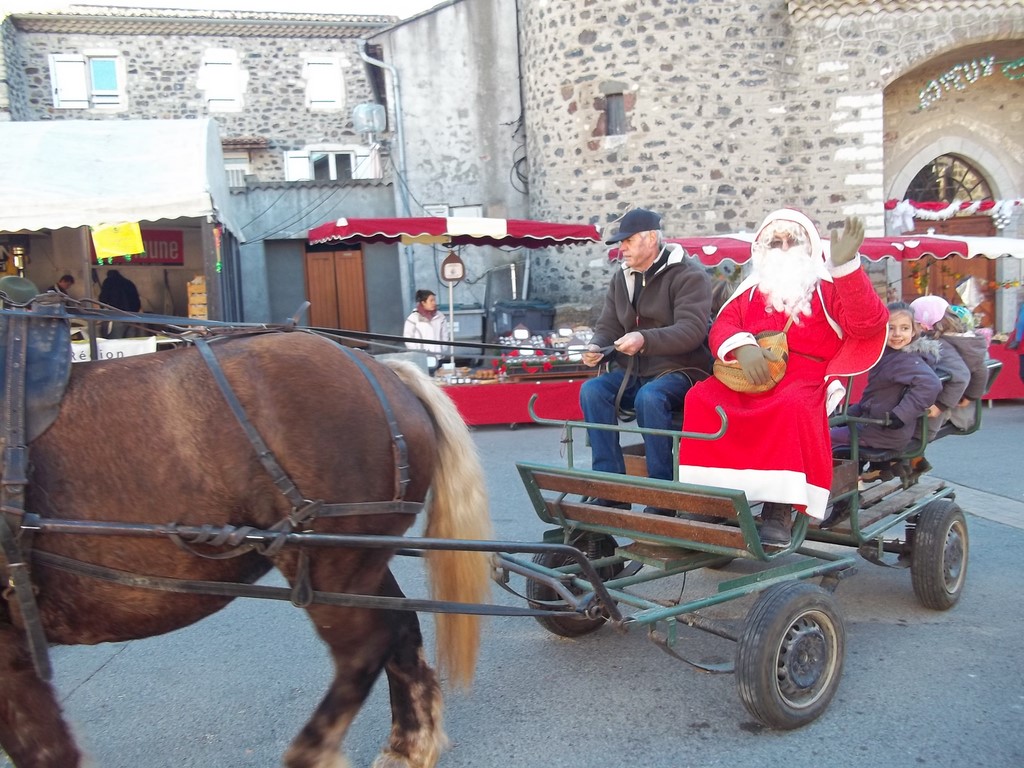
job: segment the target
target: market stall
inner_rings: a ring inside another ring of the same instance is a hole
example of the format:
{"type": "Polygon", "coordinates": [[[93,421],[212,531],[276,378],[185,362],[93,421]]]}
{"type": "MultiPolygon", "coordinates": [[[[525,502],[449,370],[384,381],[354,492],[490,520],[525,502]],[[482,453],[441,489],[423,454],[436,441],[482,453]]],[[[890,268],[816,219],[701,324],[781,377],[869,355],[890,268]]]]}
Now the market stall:
{"type": "MultiPolygon", "coordinates": [[[[567,339],[556,340],[549,336],[537,337],[536,333],[554,331],[550,328],[529,328],[525,339],[507,339],[508,352],[494,356],[494,364],[477,371],[452,368],[439,370],[437,378],[469,424],[516,424],[530,421],[527,405],[532,395],[538,394],[538,414],[555,419],[580,419],[578,396],[580,384],[592,371],[569,359],[567,339]],[[543,347],[547,352],[535,355],[529,350],[543,347]]],[[[594,225],[555,223],[527,220],[457,217],[422,217],[375,219],[342,218],[316,227],[308,233],[309,245],[376,243],[427,244],[538,248],[600,242],[600,230],[594,225]]],[[[456,253],[452,250],[442,266],[442,278],[449,288],[450,342],[455,340],[453,288],[462,278],[456,253]]]]}

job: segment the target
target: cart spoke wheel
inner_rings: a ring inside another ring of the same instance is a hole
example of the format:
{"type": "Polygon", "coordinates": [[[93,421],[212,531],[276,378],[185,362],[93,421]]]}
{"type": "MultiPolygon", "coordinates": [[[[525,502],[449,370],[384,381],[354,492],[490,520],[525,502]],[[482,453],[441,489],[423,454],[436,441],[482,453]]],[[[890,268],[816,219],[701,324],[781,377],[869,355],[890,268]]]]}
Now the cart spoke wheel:
{"type": "Polygon", "coordinates": [[[966,580],[969,551],[969,538],[965,516],[959,506],[950,499],[939,499],[926,505],[919,513],[914,534],[911,567],[912,584],[916,595],[923,606],[937,610],[948,610],[958,602],[966,580]]]}
{"type": "MultiPolygon", "coordinates": [[[[566,637],[578,637],[598,630],[606,623],[604,618],[589,618],[572,611],[565,605],[566,612],[565,616],[540,616],[535,618],[543,627],[554,634],[566,637]]],[[[591,559],[613,555],[617,544],[612,536],[601,534],[586,534],[572,543],[591,559]]],[[[530,579],[526,585],[526,594],[531,608],[540,609],[553,609],[551,602],[563,600],[555,591],[545,584],[530,579]]],[[[534,556],[533,561],[548,568],[555,569],[574,562],[571,558],[561,553],[543,552],[534,556]]],[[[614,578],[624,567],[620,564],[599,569],[597,574],[604,580],[614,578]]],[[[580,594],[579,590],[572,589],[573,594],[580,594]]]]}
{"type": "Polygon", "coordinates": [[[738,642],[736,672],[740,696],[748,711],[764,724],[772,728],[793,729],[813,721],[826,710],[838,687],[845,653],[845,627],[834,598],[818,586],[801,581],[777,585],[767,590],[751,609],[738,642]]]}

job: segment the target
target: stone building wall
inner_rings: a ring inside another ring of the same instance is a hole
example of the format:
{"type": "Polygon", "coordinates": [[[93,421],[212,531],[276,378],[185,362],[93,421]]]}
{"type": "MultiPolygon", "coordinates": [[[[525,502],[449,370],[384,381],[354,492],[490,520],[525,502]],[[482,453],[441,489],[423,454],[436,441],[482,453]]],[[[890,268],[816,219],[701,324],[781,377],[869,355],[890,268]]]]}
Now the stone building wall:
{"type": "MultiPolygon", "coordinates": [[[[461,0],[439,6],[426,14],[374,35],[370,42],[382,45],[382,59],[399,71],[406,185],[395,184],[395,210],[403,212],[403,195],[408,189],[410,216],[429,215],[423,206],[440,206],[449,210],[477,207],[482,217],[527,219],[529,210],[525,173],[525,134],[519,86],[519,66],[516,9],[513,0],[461,0]]],[[[490,247],[471,247],[461,251],[469,279],[459,285],[452,296],[456,304],[484,304],[488,270],[524,258],[524,253],[510,254],[490,247]]],[[[446,251],[417,245],[411,258],[413,286],[434,290],[447,303],[447,285],[438,279],[437,268],[446,251]]],[[[397,105],[392,79],[389,103],[393,111],[397,105]]]]}
{"type": "MultiPolygon", "coordinates": [[[[253,170],[264,182],[284,179],[283,153],[312,143],[363,144],[363,139],[353,131],[352,107],[374,99],[354,34],[340,26],[336,35],[309,37],[290,33],[288,24],[269,31],[264,15],[262,28],[244,35],[245,25],[230,28],[223,34],[213,34],[207,18],[178,23],[173,33],[163,33],[158,26],[144,34],[125,34],[115,19],[96,18],[87,31],[67,31],[54,22],[35,22],[27,29],[18,30],[12,68],[25,74],[17,90],[22,94],[20,105],[11,104],[13,120],[141,118],[182,119],[213,116],[222,128],[222,138],[258,136],[267,139],[267,150],[253,153],[253,170]],[[54,108],[48,58],[53,53],[79,54],[90,49],[116,50],[125,62],[127,104],[116,110],[54,108]],[[247,82],[240,111],[210,111],[198,82],[204,53],[212,48],[236,50],[247,82]],[[304,104],[303,54],[338,54],[342,55],[346,104],[337,111],[312,111],[304,104]]],[[[381,20],[362,30],[366,35],[386,25],[388,17],[375,17],[381,20]]],[[[201,12],[181,12],[201,16],[201,12]]]]}
{"type": "MultiPolygon", "coordinates": [[[[654,0],[622,3],[615,0],[521,0],[521,18],[532,216],[540,218],[576,217],[604,225],[635,205],[663,212],[666,234],[682,237],[753,230],[768,211],[787,204],[806,210],[826,230],[851,213],[866,216],[870,234],[883,234],[883,204],[902,168],[893,167],[889,153],[899,156],[902,144],[887,140],[922,117],[903,113],[894,125],[886,126],[885,87],[932,59],[971,46],[1000,41],[1019,50],[1024,34],[1024,6],[994,0],[834,1],[796,0],[654,0]],[[628,130],[624,135],[607,136],[602,111],[609,94],[623,94],[628,130]]],[[[543,281],[552,302],[588,302],[602,289],[611,271],[596,247],[583,254],[567,253],[535,263],[535,279],[543,281]]],[[[1020,139],[1019,111],[1013,108],[980,113],[974,129],[1020,139]]],[[[1024,175],[1010,163],[1001,192],[1016,197],[1024,196],[1024,175]]],[[[1016,81],[1004,80],[998,87],[1017,93],[1016,81]]]]}

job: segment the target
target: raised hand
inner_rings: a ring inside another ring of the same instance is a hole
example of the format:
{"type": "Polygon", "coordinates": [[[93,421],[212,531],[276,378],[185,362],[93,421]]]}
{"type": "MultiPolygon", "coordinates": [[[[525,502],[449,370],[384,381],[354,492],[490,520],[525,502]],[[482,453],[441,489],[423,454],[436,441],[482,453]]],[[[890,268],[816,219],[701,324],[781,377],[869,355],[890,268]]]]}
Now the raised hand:
{"type": "Polygon", "coordinates": [[[830,234],[831,248],[831,261],[836,266],[840,266],[853,260],[864,239],[864,220],[858,217],[847,217],[842,233],[832,230],[830,234]]]}

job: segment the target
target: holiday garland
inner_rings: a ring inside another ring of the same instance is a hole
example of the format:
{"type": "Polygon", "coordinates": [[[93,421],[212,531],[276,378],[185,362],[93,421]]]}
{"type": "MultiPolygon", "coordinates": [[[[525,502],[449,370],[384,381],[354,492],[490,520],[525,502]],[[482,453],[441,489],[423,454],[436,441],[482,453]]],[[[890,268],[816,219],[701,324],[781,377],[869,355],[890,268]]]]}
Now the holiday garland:
{"type": "MultiPolygon", "coordinates": [[[[1015,206],[1024,205],[1024,199],[1013,199],[997,200],[938,202],[922,202],[910,200],[889,200],[884,203],[885,210],[894,218],[905,221],[911,218],[932,221],[945,221],[957,215],[973,215],[981,213],[990,215],[996,228],[1003,229],[1008,225],[1015,206]]],[[[914,227],[908,226],[902,231],[909,231],[914,227]]]]}

